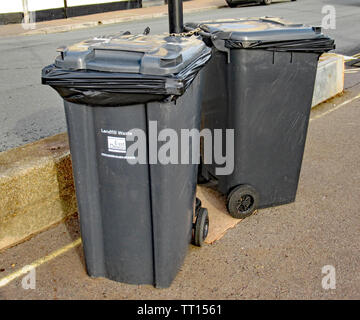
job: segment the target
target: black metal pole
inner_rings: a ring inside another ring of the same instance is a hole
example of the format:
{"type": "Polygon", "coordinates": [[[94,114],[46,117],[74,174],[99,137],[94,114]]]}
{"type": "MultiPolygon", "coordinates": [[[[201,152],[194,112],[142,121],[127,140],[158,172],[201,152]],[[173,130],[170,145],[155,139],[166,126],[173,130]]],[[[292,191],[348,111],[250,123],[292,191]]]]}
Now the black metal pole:
{"type": "Polygon", "coordinates": [[[169,32],[172,33],[179,33],[183,32],[183,4],[182,0],[168,0],[168,5],[169,25],[169,32]]]}
{"type": "Polygon", "coordinates": [[[64,14],[65,18],[69,18],[67,16],[67,0],[64,0],[64,14]]]}

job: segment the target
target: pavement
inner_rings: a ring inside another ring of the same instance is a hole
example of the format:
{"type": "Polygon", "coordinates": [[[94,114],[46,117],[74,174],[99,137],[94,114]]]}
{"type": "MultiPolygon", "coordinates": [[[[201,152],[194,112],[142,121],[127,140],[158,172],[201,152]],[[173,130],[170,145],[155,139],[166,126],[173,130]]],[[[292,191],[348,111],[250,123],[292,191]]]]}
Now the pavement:
{"type": "MultiPolygon", "coordinates": [[[[141,8],[125,10],[114,11],[64,19],[60,19],[41,22],[36,23],[36,27],[32,29],[30,25],[14,24],[6,25],[0,27],[0,37],[45,34],[70,31],[103,25],[126,22],[133,21],[138,21],[166,16],[168,12],[168,5],[158,5],[141,8]]],[[[183,10],[184,14],[219,8],[226,6],[225,2],[221,0],[195,0],[197,1],[185,2],[183,4],[183,10]]]]}

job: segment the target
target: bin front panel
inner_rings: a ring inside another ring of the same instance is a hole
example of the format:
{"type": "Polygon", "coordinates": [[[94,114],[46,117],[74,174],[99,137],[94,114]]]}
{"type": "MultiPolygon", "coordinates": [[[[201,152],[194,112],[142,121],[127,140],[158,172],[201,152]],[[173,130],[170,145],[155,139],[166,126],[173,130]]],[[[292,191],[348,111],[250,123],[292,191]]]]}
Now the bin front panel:
{"type": "Polygon", "coordinates": [[[112,144],[116,138],[123,142],[124,136],[120,132],[125,133],[134,128],[146,129],[146,111],[144,105],[140,105],[125,107],[100,107],[75,105],[65,102],[70,136],[71,150],[80,216],[81,227],[88,273],[92,276],[103,276],[118,281],[136,284],[146,283],[154,284],[152,230],[149,173],[147,164],[130,165],[125,159],[117,158],[120,154],[112,144]]]}

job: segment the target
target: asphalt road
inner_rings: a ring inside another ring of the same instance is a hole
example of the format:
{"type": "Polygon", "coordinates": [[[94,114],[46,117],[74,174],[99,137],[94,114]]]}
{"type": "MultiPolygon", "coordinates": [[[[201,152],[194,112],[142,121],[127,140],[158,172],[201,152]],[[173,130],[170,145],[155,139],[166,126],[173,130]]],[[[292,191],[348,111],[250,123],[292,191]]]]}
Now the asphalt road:
{"type": "MultiPolygon", "coordinates": [[[[106,34],[111,34],[123,30],[128,30],[133,33],[142,32],[146,26],[150,27],[152,33],[167,32],[167,18],[160,18],[147,21],[117,24],[64,33],[19,37],[8,37],[0,39],[0,110],[1,114],[0,123],[0,151],[34,141],[44,137],[66,131],[66,127],[62,102],[61,98],[50,88],[40,84],[41,68],[53,62],[56,55],[56,48],[62,45],[67,45],[91,37],[106,34]]],[[[184,21],[193,21],[252,16],[280,16],[296,23],[305,23],[313,25],[320,25],[323,18],[321,10],[324,5],[334,5],[336,9],[337,23],[335,30],[326,30],[326,33],[335,38],[338,52],[348,55],[360,51],[360,35],[358,31],[360,10],[360,3],[356,0],[299,0],[295,2],[281,2],[268,6],[249,5],[231,9],[227,7],[187,15],[184,21]]]]}

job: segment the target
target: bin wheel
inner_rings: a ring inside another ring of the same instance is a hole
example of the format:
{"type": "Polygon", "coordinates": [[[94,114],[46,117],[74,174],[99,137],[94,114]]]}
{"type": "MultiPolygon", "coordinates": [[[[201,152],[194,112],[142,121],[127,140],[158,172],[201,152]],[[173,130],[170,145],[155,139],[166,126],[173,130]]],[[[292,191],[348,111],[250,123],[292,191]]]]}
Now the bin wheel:
{"type": "Polygon", "coordinates": [[[197,215],[195,224],[194,237],[194,245],[201,247],[208,234],[209,226],[209,221],[208,212],[206,208],[200,208],[197,215]]]}
{"type": "Polygon", "coordinates": [[[272,0],[263,0],[262,3],[262,4],[266,5],[270,5],[272,2],[272,0]]]}
{"type": "Polygon", "coordinates": [[[248,185],[240,185],[233,189],[229,194],[227,198],[227,207],[229,212],[231,216],[238,219],[242,219],[247,217],[254,213],[257,208],[259,201],[259,197],[257,192],[252,186],[248,185]]]}

